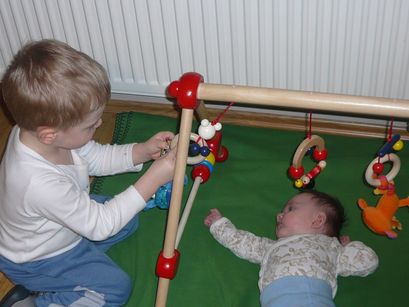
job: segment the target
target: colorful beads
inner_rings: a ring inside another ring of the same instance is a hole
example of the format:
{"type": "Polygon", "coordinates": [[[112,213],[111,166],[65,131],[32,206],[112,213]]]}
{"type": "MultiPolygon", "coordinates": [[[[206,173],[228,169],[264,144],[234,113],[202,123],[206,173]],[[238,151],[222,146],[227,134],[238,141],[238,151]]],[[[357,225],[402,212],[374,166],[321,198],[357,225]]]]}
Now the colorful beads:
{"type": "Polygon", "coordinates": [[[380,157],[382,157],[386,155],[386,154],[390,154],[392,152],[392,148],[394,150],[400,151],[403,147],[403,143],[400,139],[400,135],[398,134],[396,134],[392,136],[388,142],[384,144],[377,154],[380,157]],[[398,143],[399,143],[397,146],[396,144],[398,143]],[[395,145],[397,149],[395,149],[395,145]]]}
{"type": "Polygon", "coordinates": [[[313,152],[313,156],[314,160],[318,161],[322,161],[326,159],[328,155],[328,153],[327,149],[320,150],[319,151],[316,147],[313,152]]]}
{"type": "Polygon", "coordinates": [[[289,174],[292,179],[299,179],[304,174],[304,170],[303,166],[298,167],[300,168],[295,168],[292,164],[289,169],[289,174]]]}
{"type": "Polygon", "coordinates": [[[294,186],[297,188],[312,188],[315,184],[313,179],[321,173],[326,166],[326,159],[328,155],[328,151],[325,147],[325,143],[323,139],[317,135],[313,135],[308,138],[304,139],[302,143],[298,147],[293,157],[292,164],[289,168],[288,171],[289,176],[294,180],[294,186]],[[318,162],[316,166],[306,174],[303,166],[302,165],[302,160],[305,156],[311,154],[313,159],[318,162]]]}
{"type": "Polygon", "coordinates": [[[397,141],[392,147],[395,151],[399,151],[403,149],[404,145],[403,141],[401,140],[397,141]]]}
{"type": "Polygon", "coordinates": [[[215,165],[216,160],[214,154],[210,152],[209,153],[207,157],[206,157],[204,161],[208,161],[212,166],[215,165]]]}
{"type": "Polygon", "coordinates": [[[204,146],[203,145],[200,149],[200,154],[205,157],[207,157],[211,152],[209,148],[210,147],[204,146]]]}
{"type": "Polygon", "coordinates": [[[210,176],[211,172],[209,168],[205,165],[204,164],[195,165],[192,171],[192,176],[193,180],[197,177],[203,178],[202,179],[202,183],[203,183],[207,182],[210,176]]]}
{"type": "Polygon", "coordinates": [[[211,151],[210,150],[207,146],[200,146],[198,143],[194,142],[189,145],[189,156],[196,156],[200,154],[201,155],[204,157],[207,157],[211,151]]]}
{"type": "Polygon", "coordinates": [[[304,184],[302,180],[300,179],[298,179],[294,181],[294,186],[297,188],[302,188],[304,184]]]}
{"type": "Polygon", "coordinates": [[[195,156],[199,154],[200,150],[200,148],[201,148],[199,144],[194,142],[189,145],[189,155],[191,156],[195,156]]]}
{"type": "Polygon", "coordinates": [[[368,167],[367,172],[371,169],[376,177],[382,174],[384,170],[384,166],[383,162],[387,161],[391,161],[391,155],[393,155],[392,151],[399,151],[403,149],[404,145],[403,141],[400,138],[400,134],[396,134],[391,137],[388,140],[381,148],[377,153],[378,157],[373,161],[371,163],[371,168],[368,167]]]}
{"type": "Polygon", "coordinates": [[[377,162],[378,163],[374,163],[372,167],[373,172],[378,175],[382,174],[383,170],[384,170],[384,166],[383,163],[377,162]]]}

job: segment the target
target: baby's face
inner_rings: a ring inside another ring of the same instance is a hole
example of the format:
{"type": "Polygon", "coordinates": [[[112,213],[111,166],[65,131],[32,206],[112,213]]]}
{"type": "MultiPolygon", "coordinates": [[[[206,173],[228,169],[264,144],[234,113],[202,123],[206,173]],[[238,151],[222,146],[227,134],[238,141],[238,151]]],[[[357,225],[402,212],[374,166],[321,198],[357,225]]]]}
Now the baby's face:
{"type": "Polygon", "coordinates": [[[276,235],[278,239],[294,235],[316,233],[316,229],[314,229],[313,224],[316,218],[318,213],[321,212],[316,204],[314,199],[312,199],[312,195],[307,193],[301,193],[290,199],[281,212],[277,214],[276,223],[276,235]]]}

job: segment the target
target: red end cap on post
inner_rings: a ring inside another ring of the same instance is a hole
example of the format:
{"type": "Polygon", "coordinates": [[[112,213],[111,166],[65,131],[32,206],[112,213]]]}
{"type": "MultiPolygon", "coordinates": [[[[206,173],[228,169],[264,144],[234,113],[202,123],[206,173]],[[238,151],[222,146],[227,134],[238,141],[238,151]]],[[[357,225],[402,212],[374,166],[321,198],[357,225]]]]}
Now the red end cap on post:
{"type": "Polygon", "coordinates": [[[175,277],[177,270],[179,262],[180,257],[180,253],[179,251],[175,249],[174,254],[172,258],[168,258],[164,257],[163,252],[164,251],[161,251],[158,257],[157,263],[156,266],[156,275],[162,278],[171,279],[175,277]]]}
{"type": "Polygon", "coordinates": [[[208,181],[209,178],[211,173],[210,169],[205,165],[203,164],[199,164],[195,166],[194,167],[192,171],[192,178],[194,181],[196,177],[199,177],[203,180],[201,182],[202,184],[208,181]]]}
{"type": "Polygon", "coordinates": [[[184,74],[183,74],[179,80],[171,82],[167,88],[167,92],[171,97],[176,98],[177,104],[178,102],[179,107],[187,109],[196,109],[199,104],[197,97],[197,92],[199,84],[203,82],[203,78],[200,74],[193,72],[189,72],[184,74]]]}

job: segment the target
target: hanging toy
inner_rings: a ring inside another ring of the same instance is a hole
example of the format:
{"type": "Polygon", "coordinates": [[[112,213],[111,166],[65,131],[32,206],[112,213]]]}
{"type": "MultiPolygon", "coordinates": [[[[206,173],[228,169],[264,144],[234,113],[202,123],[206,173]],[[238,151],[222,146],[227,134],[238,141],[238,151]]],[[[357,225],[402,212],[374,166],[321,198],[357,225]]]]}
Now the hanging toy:
{"type": "Polygon", "coordinates": [[[376,157],[368,166],[365,172],[365,179],[368,184],[374,187],[378,187],[382,184],[379,178],[378,178],[382,173],[384,169],[384,164],[382,163],[388,162],[392,162],[392,167],[389,172],[385,176],[388,181],[392,182],[399,172],[401,164],[400,159],[397,155],[393,153],[388,154],[381,157],[376,157]]]}
{"type": "MultiPolygon", "coordinates": [[[[205,139],[200,136],[197,134],[191,132],[190,135],[190,141],[192,142],[189,147],[189,150],[187,160],[187,164],[189,165],[193,165],[197,164],[201,162],[209,155],[210,151],[209,147],[205,139]]],[[[170,146],[172,148],[176,147],[179,138],[179,134],[177,134],[173,139],[170,146]]]]}
{"type": "Polygon", "coordinates": [[[205,119],[202,120],[198,130],[199,135],[204,138],[207,142],[209,148],[214,155],[216,162],[223,162],[227,160],[229,155],[228,149],[225,146],[221,145],[222,135],[221,129],[222,127],[220,121],[223,116],[235,102],[231,102],[221,114],[214,120],[210,122],[209,120],[205,119]]]}
{"type": "Polygon", "coordinates": [[[367,168],[365,174],[365,178],[368,183],[372,186],[377,187],[380,185],[380,181],[376,178],[382,174],[384,169],[384,163],[389,161],[393,163],[393,166],[389,173],[386,176],[388,181],[392,181],[398,173],[400,168],[400,160],[398,156],[393,153],[393,151],[399,151],[403,149],[404,145],[399,134],[392,135],[393,129],[393,117],[390,121],[390,126],[388,130],[388,135],[387,142],[378,150],[377,154],[377,158],[374,159],[367,168]]]}
{"type": "Polygon", "coordinates": [[[315,184],[314,178],[319,175],[326,166],[326,159],[328,155],[328,151],[325,147],[325,143],[323,139],[316,135],[311,135],[312,127],[312,113],[310,113],[309,118],[309,130],[307,134],[307,138],[298,146],[296,151],[293,157],[292,164],[288,171],[289,175],[294,181],[294,186],[299,189],[312,189],[315,184]],[[312,152],[312,156],[315,161],[318,162],[316,166],[306,174],[302,165],[302,160],[306,154],[312,152]]]}
{"type": "Polygon", "coordinates": [[[400,134],[392,135],[393,120],[392,119],[389,130],[388,141],[377,151],[377,156],[367,167],[365,173],[365,179],[368,184],[375,187],[374,194],[378,195],[382,195],[375,207],[368,206],[367,202],[361,198],[357,201],[359,206],[362,211],[362,219],[368,228],[375,233],[393,239],[397,238],[397,234],[394,230],[401,230],[402,226],[395,216],[395,212],[401,207],[409,205],[409,198],[399,199],[395,190],[396,189],[393,181],[399,172],[401,165],[400,158],[392,151],[400,151],[403,147],[403,143],[400,139],[400,134]],[[389,172],[385,175],[382,174],[384,170],[384,163],[392,162],[392,166],[389,172]]]}
{"type": "MultiPolygon", "coordinates": [[[[388,131],[388,135],[387,142],[379,149],[377,153],[378,161],[373,161],[372,165],[372,169],[374,173],[373,177],[381,175],[384,169],[383,163],[386,160],[380,161],[386,155],[390,154],[394,151],[398,151],[402,150],[404,146],[403,142],[400,138],[400,135],[398,134],[393,135],[393,118],[391,118],[389,127],[388,131]]],[[[379,185],[378,181],[375,186],[379,185]]],[[[387,180],[391,180],[390,176],[387,180]]],[[[396,174],[394,174],[395,177],[397,173],[395,169],[396,174]]],[[[395,160],[396,162],[396,158],[392,158],[395,160]]],[[[369,184],[374,185],[368,182],[369,184]]],[[[400,168],[400,163],[399,166],[400,168]]],[[[368,168],[367,171],[368,173],[368,168]]]]}
{"type": "MultiPolygon", "coordinates": [[[[197,132],[200,134],[190,133],[190,142],[187,160],[187,164],[194,165],[192,172],[192,176],[193,180],[200,177],[201,183],[205,183],[209,179],[210,175],[213,171],[214,166],[216,162],[224,162],[228,157],[228,152],[227,148],[221,145],[222,133],[221,134],[222,124],[219,122],[222,117],[233,104],[232,101],[227,108],[214,120],[210,122],[208,119],[202,119],[197,132]]],[[[169,146],[172,148],[176,147],[178,141],[179,135],[176,135],[169,146]]]]}
{"type": "Polygon", "coordinates": [[[396,135],[391,136],[388,142],[384,144],[382,148],[377,153],[379,157],[382,157],[392,152],[392,150],[398,151],[402,150],[404,146],[403,142],[400,138],[400,135],[398,134],[394,134],[396,135]]]}
{"type": "Polygon", "coordinates": [[[323,139],[317,135],[313,135],[309,138],[306,138],[298,147],[293,157],[292,164],[289,169],[289,174],[291,178],[295,180],[294,183],[295,187],[300,188],[312,188],[314,185],[314,179],[326,166],[326,160],[328,153],[323,139]],[[302,160],[303,158],[309,150],[312,150],[312,156],[314,160],[318,162],[316,166],[306,174],[302,165],[302,160]]]}
{"type": "Polygon", "coordinates": [[[376,206],[369,206],[365,200],[361,198],[358,200],[358,204],[362,211],[362,218],[367,227],[376,234],[382,235],[395,240],[397,237],[396,229],[401,231],[402,226],[398,219],[394,216],[396,212],[400,207],[409,206],[409,198],[399,199],[396,193],[394,184],[385,176],[379,176],[379,186],[374,190],[374,194],[378,195],[382,195],[378,201],[376,206]]]}

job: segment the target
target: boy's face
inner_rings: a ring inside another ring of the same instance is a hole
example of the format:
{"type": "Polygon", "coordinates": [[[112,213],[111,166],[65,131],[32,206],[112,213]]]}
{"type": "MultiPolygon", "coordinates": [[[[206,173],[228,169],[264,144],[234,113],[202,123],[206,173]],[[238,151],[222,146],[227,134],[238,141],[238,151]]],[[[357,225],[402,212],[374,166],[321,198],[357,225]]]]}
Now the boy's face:
{"type": "Polygon", "coordinates": [[[76,149],[81,147],[87,143],[91,140],[96,130],[102,123],[102,119],[101,119],[104,109],[105,108],[101,108],[91,112],[87,115],[85,117],[83,121],[75,126],[69,128],[65,130],[58,130],[56,139],[53,145],[66,149],[76,149]]]}
{"type": "Polygon", "coordinates": [[[316,233],[316,228],[314,228],[314,224],[319,214],[322,214],[311,195],[307,193],[301,193],[289,200],[282,212],[278,213],[276,219],[276,235],[278,239],[294,235],[316,233]]]}

